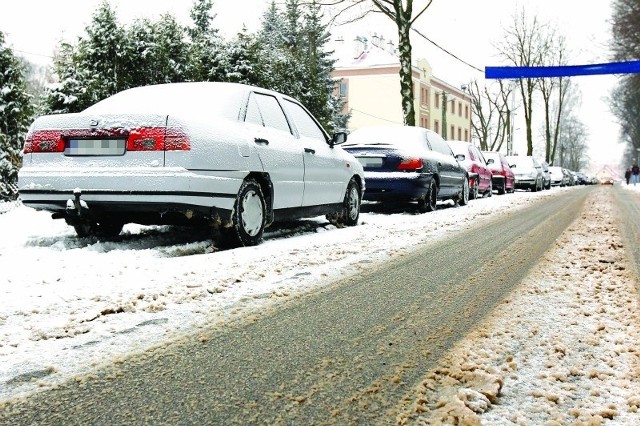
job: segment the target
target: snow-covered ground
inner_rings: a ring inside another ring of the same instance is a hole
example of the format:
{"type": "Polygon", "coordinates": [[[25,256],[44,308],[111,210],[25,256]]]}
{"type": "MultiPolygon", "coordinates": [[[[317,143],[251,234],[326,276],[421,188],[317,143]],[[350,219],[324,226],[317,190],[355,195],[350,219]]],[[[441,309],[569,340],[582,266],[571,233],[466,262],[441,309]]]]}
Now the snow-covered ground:
{"type": "MultiPolygon", "coordinates": [[[[85,373],[100,364],[159,343],[169,337],[250,312],[355,273],[371,264],[404,254],[418,244],[427,243],[499,215],[525,207],[534,201],[578,188],[557,188],[537,193],[521,192],[475,200],[465,207],[442,207],[428,215],[410,212],[382,213],[370,208],[363,213],[358,227],[337,229],[321,218],[301,221],[287,227],[275,227],[266,234],[264,243],[257,247],[218,251],[209,240],[200,240],[182,229],[126,225],[123,235],[115,240],[79,239],[64,222],[51,220],[48,214],[16,204],[0,204],[0,272],[0,401],[85,373]]],[[[482,416],[483,424],[540,424],[526,414],[566,400],[576,379],[589,377],[592,382],[618,390],[595,395],[596,385],[584,390],[576,384],[584,403],[610,401],[620,413],[633,414],[625,395],[638,388],[628,370],[638,341],[634,326],[623,327],[624,322],[637,326],[635,314],[635,292],[617,282],[633,287],[624,270],[613,282],[606,262],[600,276],[580,268],[580,263],[590,252],[573,250],[574,245],[596,248],[592,233],[614,247],[620,239],[611,228],[575,227],[580,230],[559,239],[554,259],[563,259],[573,252],[576,264],[567,270],[553,261],[532,275],[496,313],[494,323],[485,324],[451,352],[452,364],[461,356],[502,384],[502,393],[497,402],[482,416]],[[568,286],[564,276],[578,276],[585,287],[568,286]],[[600,313],[606,296],[620,302],[604,306],[607,316],[600,313]],[[603,352],[618,351],[623,358],[614,360],[603,352]]],[[[469,400],[480,399],[474,387],[467,385],[453,392],[469,400]]],[[[457,401],[443,399],[443,408],[457,401]]],[[[600,214],[606,220],[610,214],[605,208],[600,214]]],[[[597,409],[615,410],[603,403],[597,409]]],[[[606,255],[619,256],[620,249],[606,255]]]]}

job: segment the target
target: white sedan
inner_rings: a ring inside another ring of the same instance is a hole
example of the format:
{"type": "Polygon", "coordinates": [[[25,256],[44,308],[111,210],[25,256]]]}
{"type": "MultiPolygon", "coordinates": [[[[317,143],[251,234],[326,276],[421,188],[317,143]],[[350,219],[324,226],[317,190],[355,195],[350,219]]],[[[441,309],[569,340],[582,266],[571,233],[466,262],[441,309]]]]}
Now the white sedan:
{"type": "Polygon", "coordinates": [[[234,245],[255,245],[260,243],[264,228],[276,220],[325,215],[335,224],[355,226],[359,217],[360,203],[365,187],[363,168],[357,160],[338,146],[346,140],[346,133],[340,132],[330,137],[304,106],[294,99],[275,92],[247,85],[229,83],[196,82],[154,85],[126,90],[97,103],[80,113],[41,116],[34,121],[26,137],[23,165],[19,172],[18,182],[20,198],[26,206],[51,211],[53,218],[62,218],[81,235],[118,235],[125,223],[212,226],[231,238],[234,245]]]}

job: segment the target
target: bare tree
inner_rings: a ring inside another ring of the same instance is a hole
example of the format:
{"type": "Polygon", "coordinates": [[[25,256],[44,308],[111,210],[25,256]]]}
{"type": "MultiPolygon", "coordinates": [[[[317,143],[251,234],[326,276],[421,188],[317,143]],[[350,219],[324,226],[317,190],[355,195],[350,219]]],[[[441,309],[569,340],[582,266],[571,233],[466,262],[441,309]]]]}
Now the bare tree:
{"type": "Polygon", "coordinates": [[[398,46],[400,66],[399,74],[403,119],[405,125],[415,126],[415,118],[414,95],[412,73],[412,46],[410,40],[410,32],[413,24],[429,7],[433,0],[324,0],[317,3],[324,6],[337,7],[339,11],[336,16],[347,16],[348,23],[360,19],[370,13],[382,13],[395,23],[398,35],[398,46]],[[417,7],[414,9],[414,2],[417,7]]]}
{"type": "MultiPolygon", "coordinates": [[[[542,94],[544,111],[545,115],[544,122],[545,159],[549,164],[553,164],[559,136],[561,129],[561,118],[565,101],[566,94],[569,87],[570,81],[567,77],[561,77],[553,78],[547,77],[538,79],[540,93],[542,94]],[[552,103],[556,104],[552,109],[552,103]]],[[[565,65],[567,57],[565,38],[557,34],[555,30],[551,30],[546,36],[544,43],[545,47],[542,52],[545,55],[543,61],[547,65],[565,65]]]]}
{"type": "Polygon", "coordinates": [[[471,98],[472,116],[472,129],[473,137],[479,140],[481,150],[499,151],[510,136],[511,128],[512,113],[509,101],[513,88],[499,79],[493,86],[485,86],[481,88],[477,81],[474,81],[466,88],[471,98]]]}
{"type": "MultiPolygon", "coordinates": [[[[543,65],[544,52],[548,44],[544,36],[543,26],[535,16],[530,20],[526,14],[523,7],[518,15],[514,15],[513,25],[505,29],[503,41],[496,46],[499,54],[511,64],[515,66],[538,66],[543,65]]],[[[517,80],[522,100],[526,127],[527,149],[527,155],[533,155],[532,118],[534,107],[534,93],[539,84],[539,80],[532,78],[522,78],[517,80]]]]}

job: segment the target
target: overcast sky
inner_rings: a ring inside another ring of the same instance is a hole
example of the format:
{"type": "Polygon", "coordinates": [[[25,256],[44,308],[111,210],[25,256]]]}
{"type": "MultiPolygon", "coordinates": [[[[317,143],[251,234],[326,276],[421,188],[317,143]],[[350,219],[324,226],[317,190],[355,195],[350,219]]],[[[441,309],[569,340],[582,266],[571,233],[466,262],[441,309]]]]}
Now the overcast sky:
{"type": "MultiPolygon", "coordinates": [[[[610,35],[610,0],[591,2],[587,8],[582,0],[539,0],[519,3],[512,0],[488,0],[483,2],[467,0],[434,0],[432,5],[416,24],[416,29],[465,61],[482,70],[485,66],[500,65],[500,61],[495,55],[495,43],[501,39],[503,28],[511,24],[514,13],[524,4],[528,15],[536,15],[543,21],[557,27],[560,33],[565,35],[575,64],[609,62],[607,46],[610,35]]],[[[46,61],[60,38],[72,40],[82,34],[100,0],[20,0],[2,8],[0,16],[0,30],[7,33],[9,43],[16,50],[27,53],[30,60],[46,61]]],[[[617,80],[614,76],[573,77],[582,92],[583,102],[579,116],[589,128],[590,157],[596,162],[618,164],[622,146],[617,144],[618,128],[605,100],[617,80]]],[[[245,24],[250,31],[257,27],[270,0],[214,0],[215,24],[225,36],[230,36],[240,31],[245,24]]],[[[483,74],[444,53],[417,35],[412,34],[414,58],[425,58],[431,63],[434,75],[457,87],[474,79],[483,80],[483,74]]],[[[129,22],[139,17],[154,18],[169,11],[183,22],[189,22],[189,10],[194,2],[187,0],[110,0],[121,22],[129,22]]],[[[389,39],[398,40],[392,24],[388,19],[370,19],[365,26],[357,24],[335,28],[334,32],[352,32],[359,27],[365,33],[375,30],[389,39]]],[[[515,149],[524,150],[523,115],[521,111],[516,117],[516,127],[520,128],[520,136],[516,136],[515,149]]],[[[424,0],[415,0],[416,5],[424,4],[424,0]]],[[[541,110],[537,118],[542,119],[541,110]]]]}

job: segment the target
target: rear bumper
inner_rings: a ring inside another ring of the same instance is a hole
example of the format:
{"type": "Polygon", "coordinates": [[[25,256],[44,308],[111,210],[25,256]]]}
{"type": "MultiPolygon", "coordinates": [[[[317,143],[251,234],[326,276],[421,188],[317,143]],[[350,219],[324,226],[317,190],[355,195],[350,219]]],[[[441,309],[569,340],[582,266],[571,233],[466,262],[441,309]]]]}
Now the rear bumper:
{"type": "Polygon", "coordinates": [[[424,197],[429,187],[432,178],[432,174],[393,172],[387,173],[379,172],[365,172],[365,179],[367,188],[364,194],[364,200],[373,201],[381,201],[397,199],[407,199],[414,200],[424,197]]]}
{"type": "Polygon", "coordinates": [[[80,190],[81,198],[95,214],[104,214],[135,215],[141,213],[156,213],[160,215],[168,212],[192,210],[202,214],[231,211],[239,188],[247,172],[216,172],[216,176],[193,172],[180,168],[145,168],[124,170],[120,169],[115,170],[103,169],[97,170],[83,169],[62,171],[58,169],[24,168],[19,173],[18,190],[22,203],[33,208],[59,213],[65,213],[68,199],[74,199],[74,190],[80,190]]]}

